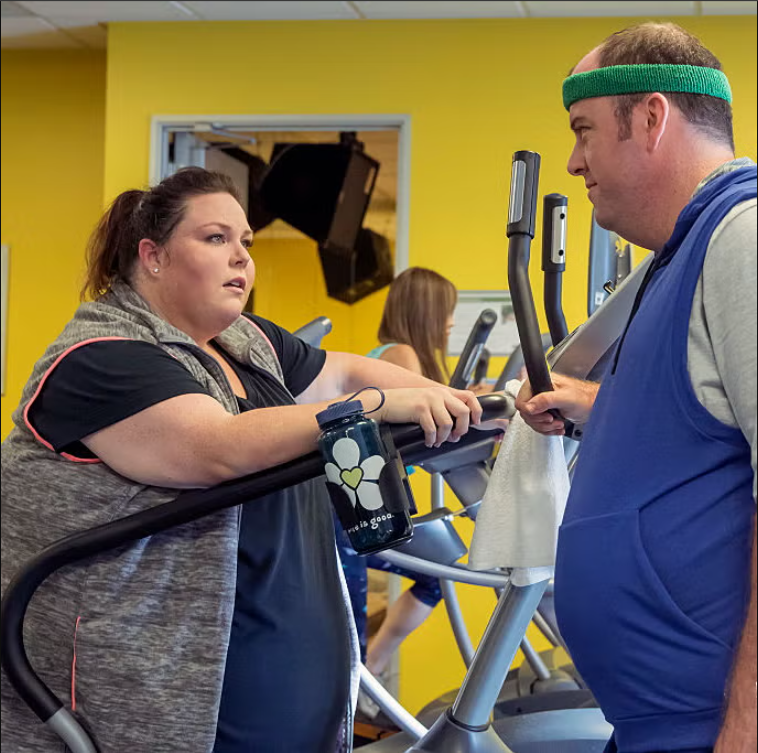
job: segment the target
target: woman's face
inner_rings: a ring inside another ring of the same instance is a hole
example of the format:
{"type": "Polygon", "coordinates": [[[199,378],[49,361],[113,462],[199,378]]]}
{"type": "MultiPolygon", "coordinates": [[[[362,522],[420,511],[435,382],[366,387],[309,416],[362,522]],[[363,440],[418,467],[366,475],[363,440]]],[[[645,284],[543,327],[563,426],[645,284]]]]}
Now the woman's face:
{"type": "Polygon", "coordinates": [[[159,272],[154,277],[158,282],[157,294],[160,312],[173,324],[198,341],[213,338],[239,317],[252,290],[255,268],[249,253],[253,240],[253,235],[242,207],[232,196],[224,192],[193,197],[187,201],[185,215],[164,247],[158,250],[159,272]]]}
{"type": "Polygon", "coordinates": [[[454,326],[454,316],[452,312],[448,316],[446,322],[446,336],[449,337],[454,326]]]}

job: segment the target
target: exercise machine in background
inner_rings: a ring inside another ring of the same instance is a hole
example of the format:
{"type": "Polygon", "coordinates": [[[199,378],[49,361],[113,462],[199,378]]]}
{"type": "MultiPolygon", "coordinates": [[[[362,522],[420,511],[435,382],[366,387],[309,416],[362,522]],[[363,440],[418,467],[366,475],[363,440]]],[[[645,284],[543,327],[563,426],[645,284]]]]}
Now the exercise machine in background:
{"type": "MultiPolygon", "coordinates": [[[[367,753],[395,753],[400,751],[506,753],[600,753],[612,732],[598,708],[583,708],[551,710],[492,720],[492,713],[510,666],[547,587],[547,581],[524,587],[514,587],[503,572],[469,573],[459,581],[485,585],[484,579],[501,577],[498,585],[491,581],[489,585],[502,588],[500,599],[453,704],[439,716],[430,729],[422,733],[417,719],[405,726],[401,707],[378,685],[365,678],[364,687],[373,700],[402,727],[403,733],[366,747],[367,753]]],[[[538,392],[553,389],[545,360],[528,278],[529,245],[533,237],[539,164],[539,155],[531,152],[516,152],[513,162],[508,230],[509,244],[509,284],[516,307],[517,321],[529,379],[538,392]]],[[[591,318],[553,349],[549,358],[553,370],[581,378],[589,378],[604,367],[604,362],[621,332],[650,259],[648,256],[622,283],[611,298],[603,303],[591,318]]],[[[429,563],[417,563],[426,573],[453,578],[447,572],[429,563]]],[[[387,552],[385,558],[396,562],[400,552],[387,552]]]]}

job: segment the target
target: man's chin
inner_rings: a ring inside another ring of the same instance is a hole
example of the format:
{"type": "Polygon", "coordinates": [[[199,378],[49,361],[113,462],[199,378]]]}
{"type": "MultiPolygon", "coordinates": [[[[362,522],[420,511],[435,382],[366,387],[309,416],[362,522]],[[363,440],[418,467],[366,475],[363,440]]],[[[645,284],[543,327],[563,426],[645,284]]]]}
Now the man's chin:
{"type": "Polygon", "coordinates": [[[613,231],[613,223],[612,219],[603,213],[602,209],[598,209],[597,205],[593,203],[594,209],[594,219],[597,225],[603,229],[613,231]]]}

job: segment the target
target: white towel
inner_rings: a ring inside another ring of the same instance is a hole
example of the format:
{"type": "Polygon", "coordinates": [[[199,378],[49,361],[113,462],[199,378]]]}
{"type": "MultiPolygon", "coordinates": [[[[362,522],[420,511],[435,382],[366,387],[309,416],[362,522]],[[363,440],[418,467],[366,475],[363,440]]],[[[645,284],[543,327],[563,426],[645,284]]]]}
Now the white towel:
{"type": "MultiPolygon", "coordinates": [[[[511,583],[522,586],[553,578],[558,530],[562,520],[570,486],[561,437],[544,436],[531,429],[517,412],[511,420],[495,463],[477,518],[468,561],[472,569],[512,568],[511,583]]],[[[510,380],[506,386],[505,393],[515,398],[521,386],[520,380],[510,380]]]]}

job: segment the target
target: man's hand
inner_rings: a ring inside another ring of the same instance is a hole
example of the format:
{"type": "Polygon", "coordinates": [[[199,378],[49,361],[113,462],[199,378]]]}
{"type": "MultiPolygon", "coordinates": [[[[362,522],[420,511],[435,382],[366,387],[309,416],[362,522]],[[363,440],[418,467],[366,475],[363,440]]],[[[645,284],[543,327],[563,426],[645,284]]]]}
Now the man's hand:
{"type": "Polygon", "coordinates": [[[550,375],[555,390],[534,395],[529,381],[525,381],[520,390],[516,400],[516,408],[526,423],[534,430],[545,435],[562,435],[566,432],[563,422],[548,413],[548,409],[557,409],[563,417],[577,424],[587,423],[600,384],[585,381],[554,373],[550,375]]]}
{"type": "Polygon", "coordinates": [[[758,629],[756,589],[757,549],[755,529],[755,523],[752,558],[752,583],[750,603],[741,641],[739,645],[727,694],[728,699],[725,720],[713,753],[754,753],[758,742],[756,683],[756,652],[758,629]]]}

